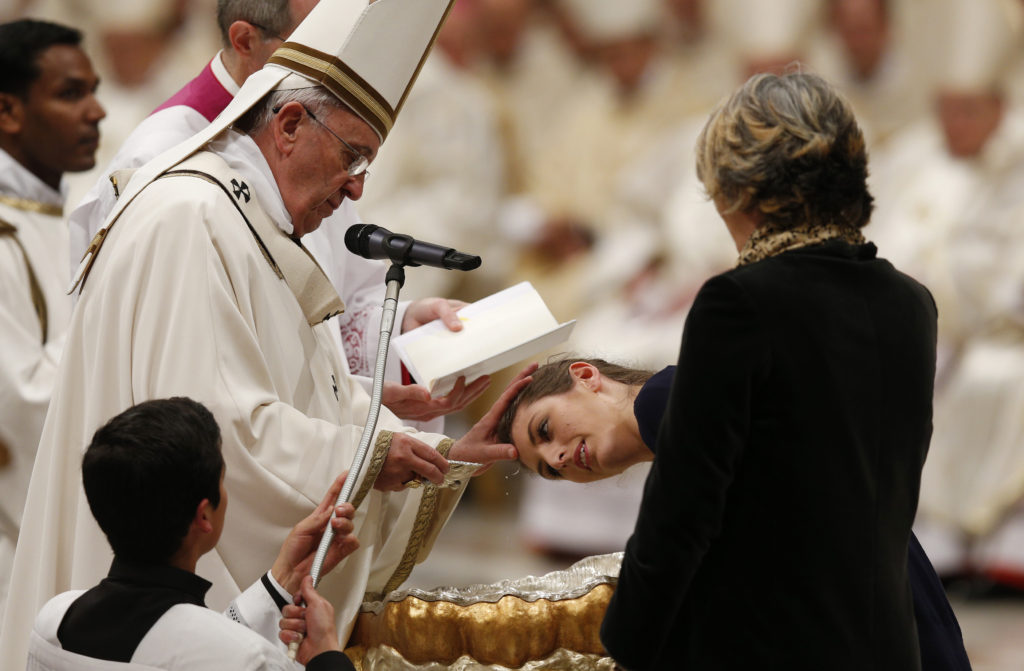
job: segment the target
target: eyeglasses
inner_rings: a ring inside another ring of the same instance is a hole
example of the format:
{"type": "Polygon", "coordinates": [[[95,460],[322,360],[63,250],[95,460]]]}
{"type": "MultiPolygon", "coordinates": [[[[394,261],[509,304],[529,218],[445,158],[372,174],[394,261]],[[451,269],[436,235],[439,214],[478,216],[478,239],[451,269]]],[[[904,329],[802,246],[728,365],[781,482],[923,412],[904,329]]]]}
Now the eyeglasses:
{"type": "MultiPolygon", "coordinates": [[[[339,141],[354,158],[350,160],[346,168],[347,174],[351,177],[363,176],[364,178],[369,176],[368,169],[370,161],[366,156],[342,138],[314,115],[305,105],[301,105],[310,119],[311,119],[322,127],[339,141]]],[[[273,107],[272,111],[275,115],[280,111],[281,107],[273,107]]]]}
{"type": "Polygon", "coordinates": [[[287,40],[280,35],[259,24],[249,21],[245,21],[262,32],[267,36],[267,37],[277,39],[283,42],[287,40]]]}

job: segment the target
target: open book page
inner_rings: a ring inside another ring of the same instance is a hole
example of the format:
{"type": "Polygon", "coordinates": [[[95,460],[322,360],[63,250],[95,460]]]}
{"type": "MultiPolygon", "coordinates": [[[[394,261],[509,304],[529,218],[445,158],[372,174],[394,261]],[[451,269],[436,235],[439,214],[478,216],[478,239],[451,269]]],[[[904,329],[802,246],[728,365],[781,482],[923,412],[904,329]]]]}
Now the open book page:
{"type": "Polygon", "coordinates": [[[568,339],[575,321],[559,325],[540,296],[529,282],[523,282],[462,308],[458,313],[463,325],[463,331],[451,332],[438,320],[395,337],[392,342],[401,359],[417,382],[427,387],[435,397],[442,396],[451,390],[459,376],[465,376],[467,384],[482,375],[490,374],[548,349],[568,339]]]}

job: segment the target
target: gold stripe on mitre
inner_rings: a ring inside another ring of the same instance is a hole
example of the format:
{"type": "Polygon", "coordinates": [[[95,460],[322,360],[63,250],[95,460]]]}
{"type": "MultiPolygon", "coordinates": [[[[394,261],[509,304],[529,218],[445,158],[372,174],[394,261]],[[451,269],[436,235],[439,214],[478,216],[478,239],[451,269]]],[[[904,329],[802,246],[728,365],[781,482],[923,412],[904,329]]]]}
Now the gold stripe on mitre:
{"type": "Polygon", "coordinates": [[[367,122],[382,138],[386,138],[395,121],[395,110],[375,89],[337,57],[319,51],[299,43],[285,42],[271,57],[268,62],[281,66],[323,85],[367,122]]]}
{"type": "Polygon", "coordinates": [[[53,216],[63,216],[63,210],[61,206],[44,203],[0,194],[0,203],[22,211],[37,213],[53,216]]]}

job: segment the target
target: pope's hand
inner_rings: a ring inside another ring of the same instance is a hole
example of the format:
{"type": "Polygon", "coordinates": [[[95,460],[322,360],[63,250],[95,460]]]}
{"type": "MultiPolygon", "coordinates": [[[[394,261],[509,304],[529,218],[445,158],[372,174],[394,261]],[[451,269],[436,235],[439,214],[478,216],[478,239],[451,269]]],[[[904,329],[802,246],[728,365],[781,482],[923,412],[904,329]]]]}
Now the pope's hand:
{"type": "Polygon", "coordinates": [[[343,559],[359,547],[358,539],[352,535],[354,510],[350,502],[333,508],[347,476],[347,470],[336,479],[319,505],[313,512],[294,527],[285,540],[271,570],[274,579],[290,594],[296,593],[304,576],[309,575],[319,542],[329,519],[335,532],[322,567],[321,576],[325,575],[343,559]],[[332,507],[337,515],[331,520],[332,507]]]}
{"type": "Polygon", "coordinates": [[[382,491],[398,491],[404,488],[410,480],[424,478],[437,485],[441,484],[448,469],[447,460],[431,446],[404,433],[394,433],[388,454],[374,485],[375,489],[382,491]]]}
{"type": "Polygon", "coordinates": [[[420,385],[404,385],[385,381],[382,394],[382,403],[399,418],[410,421],[428,421],[463,409],[486,389],[490,381],[489,376],[483,376],[466,385],[464,376],[459,378],[451,392],[440,398],[432,398],[427,388],[420,385]]]}
{"type": "Polygon", "coordinates": [[[517,459],[518,453],[512,444],[498,442],[496,430],[499,420],[510,402],[532,379],[530,375],[537,369],[538,365],[534,363],[520,371],[487,413],[460,439],[455,443],[449,452],[449,459],[485,464],[485,468],[478,469],[477,474],[484,472],[494,461],[517,459]]]}
{"type": "Polygon", "coordinates": [[[455,332],[462,330],[463,326],[455,311],[467,305],[465,302],[451,299],[437,298],[425,298],[411,302],[407,308],[402,323],[402,333],[407,332],[439,318],[449,330],[455,332]]]}

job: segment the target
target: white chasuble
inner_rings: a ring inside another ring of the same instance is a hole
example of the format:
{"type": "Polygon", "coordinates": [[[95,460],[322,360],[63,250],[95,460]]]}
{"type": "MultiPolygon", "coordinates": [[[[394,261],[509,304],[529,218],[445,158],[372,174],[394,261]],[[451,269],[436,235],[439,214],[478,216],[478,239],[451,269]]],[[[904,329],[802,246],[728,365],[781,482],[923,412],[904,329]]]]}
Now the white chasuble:
{"type": "MultiPolygon", "coordinates": [[[[26,641],[34,614],[47,599],[64,590],[90,587],[105,575],[112,555],[91,515],[80,484],[79,459],[93,432],[113,415],[142,400],[185,395],[205,404],[214,413],[222,432],[229,503],[224,533],[216,549],[201,559],[196,573],[214,583],[206,603],[219,610],[271,565],[289,529],[313,509],[338,474],[350,467],[369,405],[369,395],[348,375],[323,318],[341,304],[314,261],[277,226],[289,226],[267,215],[285,209],[254,172],[244,176],[215,154],[202,150],[147,186],[122,212],[97,255],[74,315],[29,494],[23,545],[15,560],[14,583],[0,647],[3,668],[23,668],[26,641]],[[305,283],[305,294],[331,299],[317,307],[298,301],[292,287],[305,283]]],[[[394,588],[424,556],[462,492],[430,487],[387,494],[370,489],[356,512],[355,531],[361,547],[322,581],[320,591],[334,604],[343,642],[365,594],[394,588]]],[[[383,407],[374,444],[379,448],[391,431],[411,431],[383,407]]],[[[419,433],[419,437],[435,447],[443,437],[419,433]]],[[[160,501],[139,501],[160,515],[160,501]]],[[[245,135],[234,141],[252,143],[245,135]]]]}

